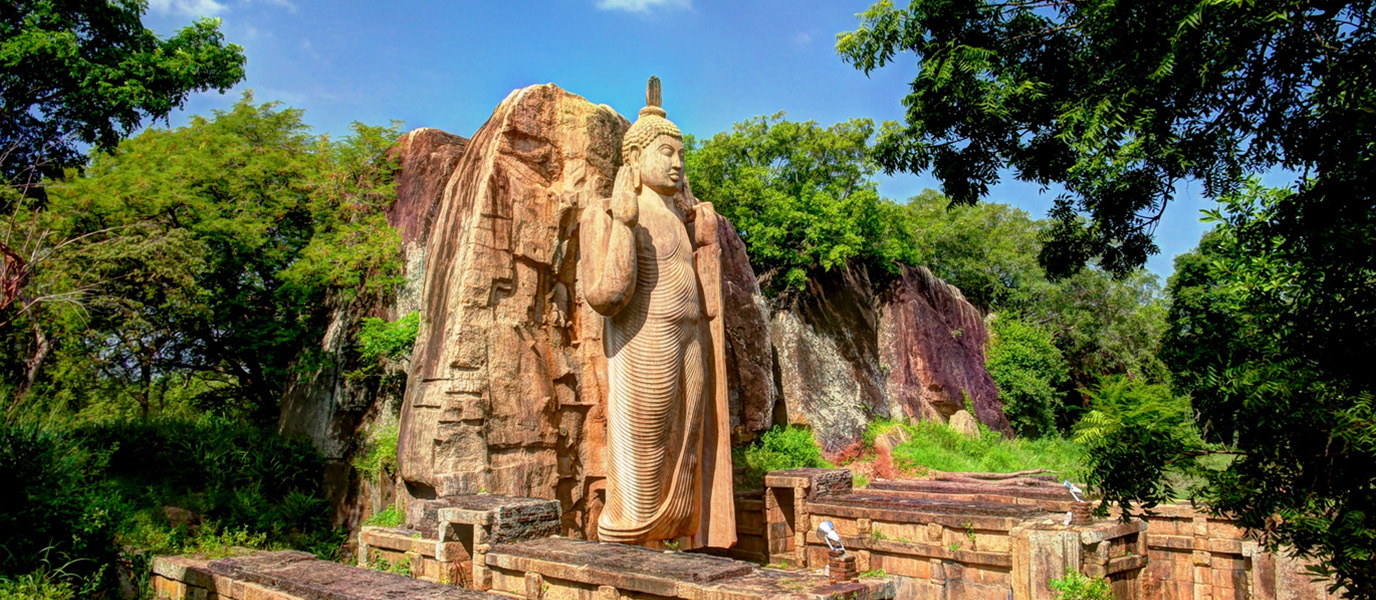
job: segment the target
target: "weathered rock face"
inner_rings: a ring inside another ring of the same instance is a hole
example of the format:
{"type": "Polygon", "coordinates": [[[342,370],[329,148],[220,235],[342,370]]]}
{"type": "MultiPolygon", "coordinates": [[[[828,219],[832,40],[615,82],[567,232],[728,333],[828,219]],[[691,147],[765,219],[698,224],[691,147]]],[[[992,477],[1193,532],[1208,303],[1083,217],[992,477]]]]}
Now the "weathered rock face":
{"type": "Polygon", "coordinates": [[[725,314],[727,381],[734,443],[745,443],[771,426],[777,396],[773,367],[773,353],[769,330],[769,310],[749,262],[744,243],[727,219],[723,218],[719,220],[721,230],[719,237],[722,254],[723,305],[730,308],[725,314]]]}
{"type": "Polygon", "coordinates": [[[781,396],[788,422],[810,425],[825,453],[835,456],[859,440],[871,418],[890,416],[879,355],[879,317],[872,285],[863,269],[843,268],[820,274],[809,281],[805,290],[773,313],[771,320],[771,338],[775,350],[781,396]]]}
{"type": "Polygon", "coordinates": [[[897,281],[886,287],[880,298],[879,311],[881,364],[887,367],[886,388],[890,404],[895,413],[916,418],[945,420],[964,408],[967,396],[979,421],[992,429],[1011,435],[1012,429],[1003,411],[996,386],[984,366],[988,336],[981,313],[963,297],[960,290],[936,277],[926,267],[904,267],[897,281]]]}
{"type": "MultiPolygon", "coordinates": [[[[352,302],[337,302],[319,349],[325,358],[322,369],[301,375],[289,384],[279,419],[279,433],[309,440],[331,464],[345,460],[362,434],[362,430],[377,419],[395,419],[400,398],[380,397],[377,389],[349,381],[343,374],[360,366],[348,363],[347,349],[362,318],[372,316],[393,320],[417,310],[426,251],[425,239],[431,217],[442,196],[444,186],[468,140],[434,129],[418,129],[403,136],[392,151],[400,166],[395,178],[397,199],[385,212],[389,224],[399,229],[403,243],[400,249],[406,282],[392,299],[363,298],[352,302]]],[[[376,508],[391,503],[387,490],[351,504],[348,497],[359,492],[351,489],[347,468],[329,468],[327,486],[339,522],[352,523],[368,508],[354,504],[372,504],[376,508]]]]}
{"type": "Polygon", "coordinates": [[[414,310],[415,298],[419,296],[421,266],[424,262],[424,238],[429,215],[438,205],[443,188],[433,181],[446,180],[467,143],[466,139],[432,129],[419,129],[402,136],[393,152],[400,168],[396,175],[397,200],[385,213],[389,223],[400,230],[403,243],[401,250],[407,281],[394,299],[383,302],[370,298],[348,303],[340,302],[333,311],[320,349],[329,360],[322,361],[326,366],[292,382],[288,387],[279,421],[279,431],[285,435],[309,439],[327,460],[342,460],[353,444],[360,420],[373,403],[372,390],[350,383],[342,374],[358,365],[347,364],[345,350],[363,317],[376,316],[392,320],[414,310]]]}
{"type": "Polygon", "coordinates": [[[825,453],[835,457],[855,448],[869,421],[876,417],[939,420],[943,422],[962,408],[967,394],[981,422],[998,431],[1012,434],[993,382],[984,367],[986,333],[979,312],[963,298],[958,289],[941,281],[923,267],[904,267],[898,277],[875,286],[864,269],[855,266],[826,273],[809,282],[807,289],[776,309],[771,320],[771,336],[777,355],[779,384],[788,422],[811,425],[825,453]]]}
{"type": "MultiPolygon", "coordinates": [[[[595,532],[605,475],[605,361],[602,348],[602,318],[583,303],[577,278],[578,218],[584,205],[611,192],[627,121],[605,106],[598,106],[549,84],[513,91],[473,137],[449,180],[429,231],[420,332],[412,356],[402,415],[398,460],[408,495],[420,499],[483,492],[560,500],[565,534],[584,538],[595,532]]],[[[744,432],[767,428],[773,401],[767,349],[757,335],[766,327],[754,281],[738,237],[730,230],[724,254],[728,340],[729,381],[737,382],[731,415],[744,432]]]]}

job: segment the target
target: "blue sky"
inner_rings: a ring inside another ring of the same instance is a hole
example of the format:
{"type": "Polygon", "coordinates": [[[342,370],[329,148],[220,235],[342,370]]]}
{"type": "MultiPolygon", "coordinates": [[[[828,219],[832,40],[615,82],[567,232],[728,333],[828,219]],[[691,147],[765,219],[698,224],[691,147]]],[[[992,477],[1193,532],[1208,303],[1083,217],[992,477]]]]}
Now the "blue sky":
{"type": "MultiPolygon", "coordinates": [[[[829,124],[854,117],[900,121],[900,101],[916,69],[912,54],[868,77],[839,60],[834,49],[836,34],[855,29],[868,1],[571,0],[529,1],[371,2],[344,0],[152,0],[144,23],[166,36],[201,16],[221,17],[225,38],[246,48],[248,78],[229,94],[197,94],[170,123],[184,124],[186,116],[226,108],[238,99],[240,90],[253,89],[258,100],[276,100],[305,111],[305,120],[319,131],[342,135],[353,120],[377,125],[400,119],[405,129],[426,126],[469,137],[512,89],[549,82],[632,117],[643,104],[645,79],[656,74],[663,80],[665,109],[683,131],[705,138],[751,116],[787,111],[789,119],[829,124]]],[[[1198,185],[1185,186],[1156,232],[1161,251],[1147,266],[1165,280],[1174,255],[1194,248],[1205,226],[1197,221],[1204,202],[1198,185]]],[[[1034,186],[1009,179],[992,191],[990,200],[1015,205],[1043,218],[1053,199],[1034,186]]],[[[925,174],[882,177],[881,193],[901,200],[938,184],[925,174]]]]}

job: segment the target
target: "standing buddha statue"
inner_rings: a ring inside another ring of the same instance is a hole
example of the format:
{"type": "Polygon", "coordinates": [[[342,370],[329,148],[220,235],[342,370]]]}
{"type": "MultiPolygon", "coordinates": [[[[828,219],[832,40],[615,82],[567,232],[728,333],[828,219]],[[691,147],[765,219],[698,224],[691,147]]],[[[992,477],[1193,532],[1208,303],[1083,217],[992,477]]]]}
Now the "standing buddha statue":
{"type": "Polygon", "coordinates": [[[622,160],[611,197],[594,201],[580,216],[579,278],[584,298],[604,319],[604,348],[607,358],[607,498],[597,524],[599,540],[657,547],[672,543],[683,549],[706,546],[730,547],[735,541],[725,368],[718,216],[710,203],[695,200],[685,178],[682,134],[663,111],[658,77],[650,78],[645,106],[622,140],[622,160]]]}

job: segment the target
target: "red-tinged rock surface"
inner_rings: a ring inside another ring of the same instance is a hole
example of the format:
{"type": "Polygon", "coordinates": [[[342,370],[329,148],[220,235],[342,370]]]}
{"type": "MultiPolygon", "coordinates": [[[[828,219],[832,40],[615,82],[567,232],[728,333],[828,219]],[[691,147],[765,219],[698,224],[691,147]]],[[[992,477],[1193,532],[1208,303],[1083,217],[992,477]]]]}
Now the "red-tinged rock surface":
{"type": "Polygon", "coordinates": [[[975,417],[986,426],[1011,436],[1012,430],[998,398],[998,390],[984,366],[988,335],[981,313],[963,297],[960,290],[936,277],[926,267],[904,267],[898,279],[879,296],[879,345],[882,364],[887,367],[886,388],[891,406],[897,406],[905,416],[946,421],[963,408],[967,397],[973,405],[975,417]]]}
{"type": "Polygon", "coordinates": [[[855,451],[868,422],[877,417],[947,421],[969,397],[981,422],[993,429],[1012,435],[993,381],[984,368],[986,333],[980,314],[957,290],[921,267],[904,267],[898,277],[885,276],[883,281],[873,282],[864,268],[855,266],[822,274],[808,283],[807,289],[776,308],[771,319],[771,335],[776,354],[781,397],[788,422],[810,425],[827,455],[835,457],[855,451]]]}
{"type": "Polygon", "coordinates": [[[467,139],[434,128],[420,128],[410,131],[401,137],[392,151],[399,168],[395,181],[397,201],[385,210],[388,223],[398,229],[404,244],[425,243],[430,225],[454,168],[468,145],[467,139]]]}
{"type": "MultiPolygon", "coordinates": [[[[447,184],[429,231],[420,332],[412,356],[402,416],[398,461],[408,494],[420,499],[481,492],[559,499],[566,535],[584,537],[595,533],[605,469],[605,359],[602,352],[602,319],[581,301],[575,265],[578,254],[578,217],[585,204],[610,194],[627,121],[606,106],[599,106],[550,84],[513,91],[471,139],[447,184]]],[[[739,237],[730,232],[725,260],[727,327],[734,337],[727,363],[735,365],[732,413],[743,434],[768,427],[771,404],[767,342],[757,334],[766,327],[739,237]]]]}

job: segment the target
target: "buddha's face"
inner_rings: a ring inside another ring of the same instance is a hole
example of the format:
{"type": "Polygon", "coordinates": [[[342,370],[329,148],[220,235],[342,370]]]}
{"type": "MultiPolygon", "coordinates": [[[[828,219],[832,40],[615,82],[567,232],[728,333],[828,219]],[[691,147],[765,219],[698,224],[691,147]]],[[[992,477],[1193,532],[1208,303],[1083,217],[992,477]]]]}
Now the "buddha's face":
{"type": "Polygon", "coordinates": [[[682,141],[667,135],[660,135],[640,154],[640,178],[642,184],[663,195],[672,196],[684,185],[684,155],[682,141]]]}

